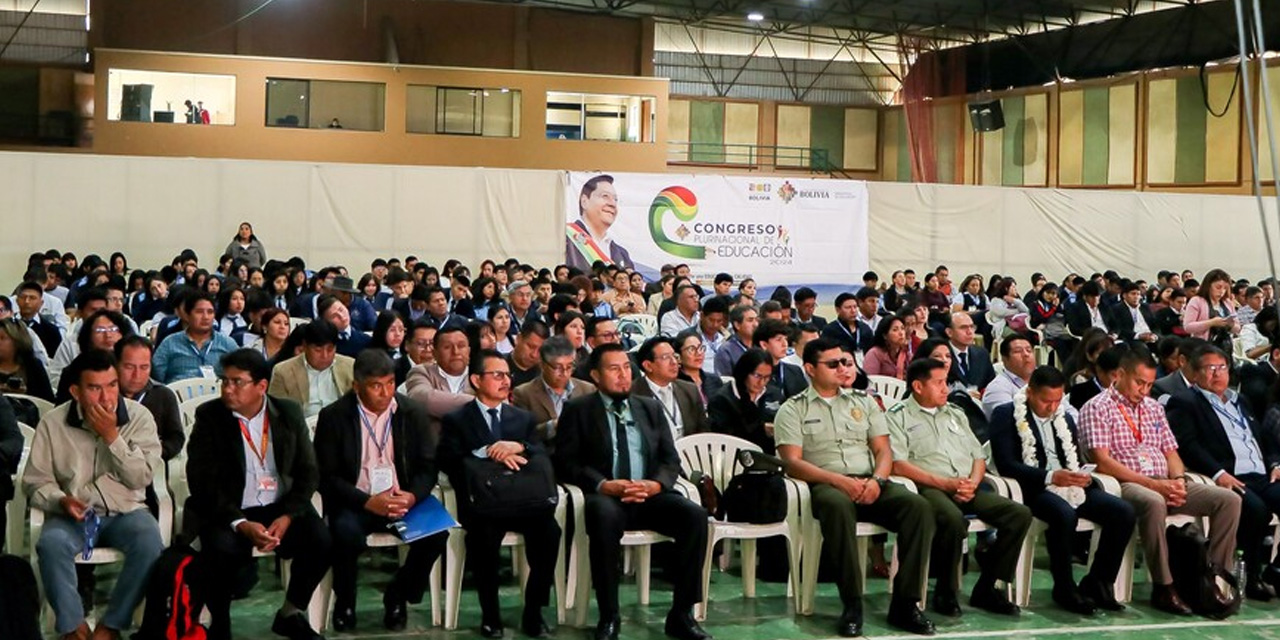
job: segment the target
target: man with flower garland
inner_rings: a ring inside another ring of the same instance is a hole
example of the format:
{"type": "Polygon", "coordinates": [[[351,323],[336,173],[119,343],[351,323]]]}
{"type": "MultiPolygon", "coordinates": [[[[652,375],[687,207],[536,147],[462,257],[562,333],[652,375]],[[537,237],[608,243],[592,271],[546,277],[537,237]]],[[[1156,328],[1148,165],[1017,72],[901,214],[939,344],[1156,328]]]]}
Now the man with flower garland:
{"type": "Polygon", "coordinates": [[[1035,516],[1047,524],[1045,536],[1054,584],[1052,599],[1064,609],[1082,615],[1091,615],[1099,608],[1112,611],[1125,609],[1114,597],[1112,588],[1134,527],[1135,515],[1132,507],[1122,499],[1108,494],[1095,483],[1088,472],[1082,472],[1076,425],[1062,402],[1067,381],[1065,375],[1055,367],[1043,366],[1032,371],[1027,385],[1015,393],[1012,400],[995,408],[991,417],[991,443],[993,459],[1000,474],[1019,483],[1025,502],[1035,516]],[[1103,530],[1090,570],[1077,587],[1072,570],[1072,540],[1080,518],[1089,519],[1103,530]]]}

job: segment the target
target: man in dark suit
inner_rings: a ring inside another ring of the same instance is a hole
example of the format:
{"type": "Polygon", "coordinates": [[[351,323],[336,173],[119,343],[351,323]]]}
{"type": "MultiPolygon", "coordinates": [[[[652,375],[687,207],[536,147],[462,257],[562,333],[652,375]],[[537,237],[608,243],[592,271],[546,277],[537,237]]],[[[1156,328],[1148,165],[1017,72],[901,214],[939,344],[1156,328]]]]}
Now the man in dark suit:
{"type": "Polygon", "coordinates": [[[190,494],[185,517],[198,519],[196,526],[210,573],[208,606],[213,619],[209,636],[216,640],[231,639],[229,607],[235,578],[241,568],[251,562],[253,549],[293,559],[291,580],[283,604],[272,625],[273,632],[294,640],[323,640],[309,624],[304,614],[323,576],[329,570],[330,534],[310,502],[319,482],[318,471],[308,431],[299,404],[266,396],[269,367],[262,353],[249,349],[240,349],[222,357],[222,400],[203,404],[198,410],[188,446],[187,470],[190,494]]]}
{"type": "Polygon", "coordinates": [[[1195,338],[1186,338],[1178,345],[1176,360],[1178,364],[1178,369],[1170,372],[1166,375],[1156,380],[1149,394],[1163,404],[1167,404],[1169,396],[1185,396],[1191,389],[1192,383],[1190,379],[1190,361],[1196,357],[1196,353],[1206,347],[1211,346],[1207,341],[1195,338]]]}
{"type": "Polygon", "coordinates": [[[1036,517],[1047,523],[1046,538],[1054,584],[1052,597],[1065,610],[1089,616],[1098,608],[1116,611],[1124,608],[1115,599],[1112,589],[1135,523],[1134,509],[1121,498],[1110,495],[1094,483],[1089,473],[1080,471],[1079,439],[1075,422],[1061,407],[1066,381],[1065,375],[1054,367],[1043,366],[1033,370],[1027,388],[1015,395],[1012,402],[997,406],[991,417],[991,445],[993,458],[1001,475],[1017,481],[1022,489],[1024,502],[1036,517]],[[1101,538],[1089,572],[1077,586],[1072,571],[1072,540],[1080,517],[1090,520],[1102,528],[1101,538]],[[1028,437],[1033,440],[1030,449],[1023,443],[1028,437]],[[1033,452],[1034,460],[1026,459],[1027,451],[1033,452]]]}
{"type": "Polygon", "coordinates": [[[1122,301],[1109,307],[1110,315],[1108,324],[1119,340],[1132,344],[1137,343],[1151,345],[1159,339],[1153,314],[1146,305],[1141,302],[1142,294],[1141,288],[1134,282],[1126,281],[1123,286],[1122,301]]]}
{"type": "Polygon", "coordinates": [[[1274,443],[1261,435],[1260,425],[1247,401],[1228,388],[1230,369],[1229,356],[1215,346],[1206,346],[1193,353],[1188,362],[1194,385],[1187,393],[1172,395],[1166,406],[1168,420],[1188,470],[1210,477],[1217,485],[1240,493],[1242,500],[1240,518],[1237,534],[1237,548],[1243,552],[1247,572],[1246,597],[1267,602],[1275,595],[1268,586],[1280,587],[1280,567],[1270,564],[1271,547],[1263,544],[1263,539],[1270,531],[1271,516],[1280,512],[1280,453],[1274,443]]]}
{"type": "Polygon", "coordinates": [[[837,317],[822,328],[821,336],[835,340],[847,348],[850,353],[861,351],[861,346],[864,342],[869,346],[873,338],[873,333],[865,324],[858,322],[858,303],[856,298],[852,293],[845,292],[839,294],[834,301],[837,317]]]}
{"type": "Polygon", "coordinates": [[[1095,282],[1090,281],[1085,283],[1079,290],[1079,298],[1076,303],[1067,308],[1065,312],[1065,318],[1071,334],[1077,337],[1083,336],[1084,332],[1091,327],[1096,326],[1105,330],[1110,334],[1114,334],[1108,312],[1099,304],[1102,293],[1100,286],[1095,282]]]}
{"type": "Polygon", "coordinates": [[[342,355],[353,358],[361,351],[371,343],[371,337],[354,327],[347,307],[337,298],[330,296],[323,296],[318,303],[320,318],[329,322],[335,327],[338,333],[337,352],[342,355]]]}
{"type": "Polygon", "coordinates": [[[602,261],[623,268],[634,268],[634,264],[627,250],[613,240],[608,234],[618,215],[618,198],[613,176],[602,174],[587,180],[581,189],[579,201],[580,219],[567,225],[566,252],[568,265],[590,273],[593,262],[602,261]]]}
{"type": "Polygon", "coordinates": [[[467,318],[461,315],[450,312],[449,305],[445,291],[437,287],[428,289],[427,296],[427,314],[432,324],[436,326],[437,330],[442,330],[446,328],[465,328],[468,322],[467,318]]]}
{"type": "Polygon", "coordinates": [[[305,318],[314,320],[319,317],[317,306],[323,288],[330,284],[340,273],[336,268],[326,267],[317,271],[309,283],[309,290],[299,294],[295,297],[289,309],[291,317],[305,318]]]}
{"type": "Polygon", "coordinates": [[[827,324],[827,320],[815,314],[817,303],[817,293],[809,287],[802,287],[797,289],[793,297],[794,305],[794,320],[795,324],[811,323],[821,331],[827,324]]]}
{"type": "Polygon", "coordinates": [[[770,384],[780,391],[784,400],[804,391],[809,385],[805,372],[800,367],[783,361],[787,356],[790,332],[783,322],[775,320],[763,320],[753,335],[753,345],[769,354],[773,365],[773,372],[770,384]]]}
{"type": "Polygon", "coordinates": [[[656,336],[644,342],[636,354],[644,375],[635,378],[629,391],[636,396],[656,399],[665,413],[674,440],[687,435],[704,432],[709,430],[700,392],[695,383],[677,379],[680,370],[679,355],[675,348],[675,339],[663,336],[656,336]]]}
{"type": "Polygon", "coordinates": [[[18,422],[12,406],[7,399],[0,397],[0,551],[3,551],[7,532],[7,502],[14,497],[14,485],[12,475],[17,472],[24,445],[24,437],[18,427],[18,422]]]}
{"type": "Polygon", "coordinates": [[[1270,404],[1270,390],[1275,383],[1280,369],[1280,345],[1271,344],[1269,350],[1268,358],[1262,361],[1244,364],[1240,370],[1240,383],[1239,392],[1246,399],[1255,413],[1255,418],[1262,420],[1270,404]]]}
{"type": "Polygon", "coordinates": [[[1068,395],[1069,404],[1078,411],[1090,400],[1103,393],[1112,386],[1119,372],[1121,358],[1128,350],[1125,345],[1118,345],[1107,349],[1098,355],[1094,368],[1096,376],[1076,384],[1070,388],[1068,395]]]}
{"type": "Polygon", "coordinates": [[[1184,290],[1177,288],[1170,293],[1168,305],[1155,314],[1155,329],[1164,336],[1174,335],[1184,337],[1188,335],[1182,325],[1181,315],[1188,298],[1184,290]]]}
{"type": "Polygon", "coordinates": [[[488,517],[474,512],[469,507],[464,459],[469,456],[488,459],[518,472],[535,456],[546,456],[533,415],[505,402],[511,391],[510,371],[506,359],[496,350],[483,350],[477,355],[470,368],[471,383],[476,393],[476,400],[445,415],[441,432],[440,463],[458,494],[459,518],[466,531],[467,561],[472,569],[482,613],[481,634],[487,638],[501,638],[504,631],[498,599],[498,573],[501,542],[507,531],[515,531],[523,536],[530,570],[524,594],[525,604],[522,616],[522,632],[531,637],[542,637],[549,633],[541,611],[549,602],[561,531],[554,518],[554,504],[538,511],[510,517],[488,517]]]}
{"type": "Polygon", "coordinates": [[[621,345],[602,345],[591,354],[592,375],[600,393],[567,402],[559,420],[555,461],[558,478],[579,486],[586,496],[585,524],[590,543],[590,564],[600,616],[594,640],[617,640],[620,626],[618,598],[620,542],[625,530],[650,529],[674,539],[670,571],[674,584],[673,605],[666,618],[665,634],[680,640],[707,640],[711,637],[694,621],[692,607],[701,600],[702,574],[707,542],[707,511],[672,490],[680,472],[680,464],[663,407],[657,401],[628,394],[632,386],[630,361],[621,345]]]}
{"type": "Polygon", "coordinates": [[[959,381],[971,389],[983,390],[996,377],[989,352],[975,344],[975,325],[971,316],[964,312],[955,312],[950,317],[950,323],[946,330],[952,355],[952,365],[950,369],[948,382],[959,381]]]}
{"type": "Polygon", "coordinates": [[[15,297],[17,309],[17,319],[30,328],[33,333],[38,337],[48,354],[52,355],[56,353],[64,337],[62,331],[56,324],[52,315],[42,315],[43,301],[43,287],[37,283],[29,281],[22,283],[19,287],[15,297]]]}
{"type": "MultiPolygon", "coordinates": [[[[314,441],[322,495],[333,543],[334,630],[343,632],[355,628],[357,562],[369,533],[387,532],[389,522],[403,517],[413,506],[429,497],[436,486],[435,448],[426,410],[414,400],[395,392],[395,363],[382,350],[365,350],[355,359],[353,389],[320,411],[314,441]]],[[[407,603],[421,601],[432,566],[445,550],[448,534],[443,532],[410,542],[408,556],[384,592],[384,626],[391,631],[403,630],[407,620],[407,603]]]]}

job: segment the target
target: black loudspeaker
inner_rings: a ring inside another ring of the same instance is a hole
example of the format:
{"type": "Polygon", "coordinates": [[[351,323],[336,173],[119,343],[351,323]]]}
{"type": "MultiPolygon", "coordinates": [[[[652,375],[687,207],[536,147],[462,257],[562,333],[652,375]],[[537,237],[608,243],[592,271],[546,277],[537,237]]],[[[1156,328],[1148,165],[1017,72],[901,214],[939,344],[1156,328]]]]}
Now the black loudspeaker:
{"type": "Polygon", "coordinates": [[[123,88],[121,107],[121,121],[151,122],[151,101],[153,85],[147,84],[137,84],[131,85],[125,84],[123,88]]]}
{"type": "Polygon", "coordinates": [[[1005,124],[1001,103],[998,99],[993,101],[969,103],[968,107],[973,128],[978,131],[985,132],[997,131],[1003,128],[1005,124]]]}

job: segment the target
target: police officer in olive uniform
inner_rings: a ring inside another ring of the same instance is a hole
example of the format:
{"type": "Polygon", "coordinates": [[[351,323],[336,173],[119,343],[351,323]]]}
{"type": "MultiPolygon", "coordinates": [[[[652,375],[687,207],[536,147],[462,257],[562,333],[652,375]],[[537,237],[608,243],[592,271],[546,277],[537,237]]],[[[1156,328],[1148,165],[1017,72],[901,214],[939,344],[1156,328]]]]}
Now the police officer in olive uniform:
{"type": "Polygon", "coordinates": [[[810,484],[813,508],[824,535],[823,554],[836,562],[838,590],[844,607],[836,632],[847,637],[862,635],[862,569],[855,536],[860,518],[897,532],[900,564],[895,581],[888,619],[889,623],[912,633],[933,634],[934,626],[917,605],[926,579],[924,562],[934,536],[935,520],[928,501],[897,484],[886,481],[893,465],[888,430],[883,412],[864,392],[841,389],[841,373],[854,367],[854,360],[833,338],[818,338],[805,345],[802,359],[812,385],[783,404],[774,421],[774,438],[789,475],[810,484]]]}
{"type": "Polygon", "coordinates": [[[937,578],[932,605],[935,613],[957,617],[961,612],[957,596],[960,585],[959,565],[964,541],[968,534],[968,515],[975,516],[996,529],[997,533],[970,599],[970,605],[998,614],[1017,615],[1020,609],[995,587],[996,580],[1012,581],[1020,549],[1032,522],[1030,508],[991,492],[979,490],[986,468],[986,456],[979,441],[969,429],[964,411],[947,403],[947,363],[923,357],[909,364],[906,378],[912,396],[887,412],[894,464],[892,472],[915,481],[922,497],[931,504],[937,525],[930,562],[937,578]]]}

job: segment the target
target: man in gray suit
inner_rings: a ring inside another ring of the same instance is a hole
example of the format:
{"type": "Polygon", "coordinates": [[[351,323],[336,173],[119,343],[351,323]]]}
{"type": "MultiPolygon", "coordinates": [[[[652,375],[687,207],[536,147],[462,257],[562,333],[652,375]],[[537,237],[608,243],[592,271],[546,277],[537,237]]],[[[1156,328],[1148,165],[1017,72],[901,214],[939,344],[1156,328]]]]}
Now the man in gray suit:
{"type": "Polygon", "coordinates": [[[634,396],[654,398],[661,404],[672,431],[673,441],[685,435],[708,431],[707,418],[701,402],[699,389],[693,383],[678,379],[680,368],[678,352],[674,338],[657,335],[643,343],[637,353],[637,358],[644,373],[643,377],[635,378],[631,386],[631,392],[634,396]]]}
{"type": "Polygon", "coordinates": [[[433,339],[434,363],[429,365],[417,365],[410,369],[405,381],[405,389],[411,397],[419,386],[425,386],[435,390],[449,393],[475,395],[468,378],[468,370],[470,359],[470,348],[465,332],[461,327],[448,326],[437,331],[433,339]]]}
{"type": "Polygon", "coordinates": [[[539,377],[516,387],[512,393],[514,406],[533,413],[539,434],[552,452],[556,424],[566,402],[596,392],[596,388],[592,383],[570,376],[574,366],[575,351],[568,339],[563,336],[556,336],[545,340],[539,351],[541,373],[539,377]]]}
{"type": "Polygon", "coordinates": [[[1158,400],[1161,405],[1166,405],[1170,396],[1184,396],[1190,393],[1191,383],[1187,375],[1191,372],[1189,363],[1195,359],[1197,353],[1205,346],[1211,346],[1207,341],[1196,338],[1184,338],[1177,348],[1177,360],[1179,368],[1156,380],[1151,389],[1150,395],[1158,400]]]}

